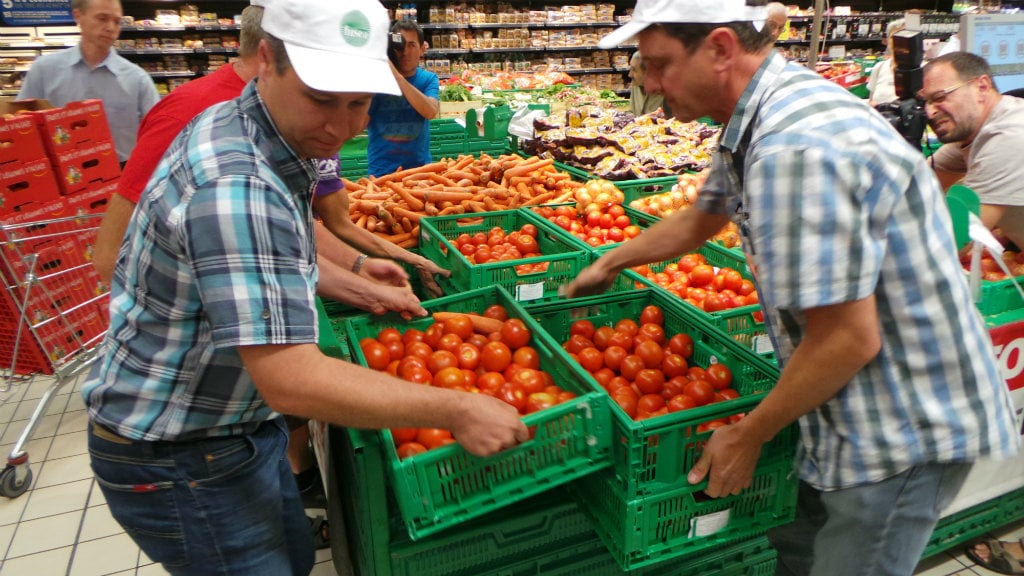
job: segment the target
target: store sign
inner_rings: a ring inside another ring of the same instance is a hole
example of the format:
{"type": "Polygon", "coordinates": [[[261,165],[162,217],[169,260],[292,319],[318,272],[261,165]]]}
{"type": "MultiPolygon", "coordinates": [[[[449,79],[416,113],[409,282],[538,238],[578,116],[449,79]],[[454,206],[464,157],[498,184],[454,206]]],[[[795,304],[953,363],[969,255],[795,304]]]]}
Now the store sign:
{"type": "Polygon", "coordinates": [[[21,25],[74,24],[74,19],[72,13],[71,0],[0,0],[0,20],[6,25],[21,25]]]}
{"type": "Polygon", "coordinates": [[[999,362],[1000,369],[1010,390],[1024,389],[1024,321],[1018,321],[988,330],[999,362]]]}

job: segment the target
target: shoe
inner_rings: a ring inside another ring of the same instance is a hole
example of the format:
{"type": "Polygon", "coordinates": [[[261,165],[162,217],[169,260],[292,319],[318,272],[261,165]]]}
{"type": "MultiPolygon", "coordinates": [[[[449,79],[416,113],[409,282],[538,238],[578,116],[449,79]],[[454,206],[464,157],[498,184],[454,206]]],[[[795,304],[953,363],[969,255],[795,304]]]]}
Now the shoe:
{"type": "Polygon", "coordinates": [[[325,549],[330,547],[330,538],[329,525],[326,519],[322,516],[307,517],[310,523],[310,528],[315,547],[318,550],[325,549]]]}
{"type": "MultiPolygon", "coordinates": [[[[1019,575],[1024,574],[1024,558],[1018,558],[1012,555],[1003,544],[1008,544],[995,539],[982,539],[969,544],[965,550],[966,555],[979,566],[998,573],[1010,575],[1019,575]]],[[[1020,544],[1024,547],[1024,538],[1020,544]]]]}
{"type": "Polygon", "coordinates": [[[304,508],[309,509],[327,509],[326,496],[320,472],[315,466],[312,470],[314,472],[312,481],[304,488],[300,487],[299,491],[301,500],[304,508]]]}

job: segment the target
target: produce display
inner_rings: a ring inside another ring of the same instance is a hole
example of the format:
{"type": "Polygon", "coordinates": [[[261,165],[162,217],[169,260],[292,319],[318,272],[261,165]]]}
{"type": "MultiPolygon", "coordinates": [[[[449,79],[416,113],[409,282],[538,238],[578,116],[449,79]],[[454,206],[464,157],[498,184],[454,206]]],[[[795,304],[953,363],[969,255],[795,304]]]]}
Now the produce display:
{"type": "Polygon", "coordinates": [[[569,108],[595,104],[600,105],[625,102],[628,107],[628,101],[623,101],[618,94],[611,90],[597,90],[586,87],[570,87],[560,84],[556,84],[537,90],[515,92],[511,91],[486,93],[481,97],[484,103],[497,106],[508,104],[514,106],[532,104],[564,105],[569,108]]]}
{"type": "Polygon", "coordinates": [[[711,156],[717,145],[717,135],[721,129],[697,122],[685,123],[668,117],[660,110],[638,117],[627,111],[614,111],[595,106],[586,106],[570,110],[563,119],[553,116],[534,120],[536,138],[520,141],[523,151],[546,158],[551,158],[588,171],[600,178],[617,181],[672,176],[687,170],[699,171],[710,165],[711,156]]]}
{"type": "MultiPolygon", "coordinates": [[[[403,333],[393,327],[381,329],[375,338],[365,337],[358,343],[369,367],[415,383],[494,396],[513,406],[522,414],[529,414],[575,398],[575,394],[557,386],[551,375],[540,367],[540,354],[531,344],[532,332],[521,319],[508,317],[506,309],[501,304],[493,304],[480,314],[449,312],[434,312],[433,321],[424,331],[412,327],[403,333]]],[[[448,430],[432,428],[392,428],[391,432],[399,458],[405,458],[455,441],[448,430]]]]}
{"type": "Polygon", "coordinates": [[[575,192],[576,205],[550,206],[543,206],[534,209],[537,214],[591,246],[596,247],[626,241],[640,234],[642,229],[627,215],[622,203],[625,195],[611,182],[606,180],[591,180],[575,192]]]}
{"type": "Polygon", "coordinates": [[[573,77],[562,71],[521,72],[508,71],[504,72],[489,72],[485,73],[472,70],[466,70],[459,76],[449,79],[446,84],[456,83],[471,86],[475,86],[486,91],[536,89],[549,87],[558,84],[563,84],[567,85],[576,83],[573,77]]]}
{"type": "MultiPolygon", "coordinates": [[[[986,250],[982,254],[980,264],[982,281],[1002,281],[1010,277],[1003,270],[990,251],[986,250]]],[[[1013,250],[1004,250],[1002,257],[1003,262],[1013,277],[1024,276],[1024,253],[1013,250]]],[[[960,253],[959,258],[963,268],[967,272],[971,272],[972,245],[968,244],[960,253]]]]}
{"type": "Polygon", "coordinates": [[[715,312],[759,303],[759,297],[752,281],[745,278],[737,270],[726,267],[717,268],[709,264],[702,254],[695,252],[681,256],[677,262],[666,263],[660,271],[653,270],[652,265],[642,265],[632,268],[632,270],[692,305],[706,312],[715,312]]]}
{"type": "Polygon", "coordinates": [[[557,202],[565,202],[573,199],[573,192],[584,184],[572,181],[569,175],[553,168],[551,159],[523,158],[517,155],[503,155],[497,158],[482,154],[478,159],[468,155],[436,162],[420,167],[398,171],[378,178],[362,178],[355,182],[344,180],[349,199],[350,217],[355,224],[403,247],[417,246],[420,217],[484,212],[557,202]]]}
{"type": "MultiPolygon", "coordinates": [[[[471,235],[467,233],[460,234],[453,241],[455,248],[472,264],[478,264],[538,257],[542,255],[537,238],[537,227],[532,224],[524,224],[520,229],[507,233],[500,227],[492,227],[488,233],[478,232],[471,235]]],[[[549,265],[548,261],[534,264],[524,264],[515,266],[516,273],[523,274],[546,271],[549,265]]]]}
{"type": "MultiPolygon", "coordinates": [[[[740,394],[732,388],[732,372],[724,364],[716,363],[703,367],[691,365],[694,349],[694,339],[686,333],[667,334],[664,325],[664,312],[656,304],[643,307],[639,319],[623,318],[614,324],[597,327],[589,320],[577,320],[570,326],[569,337],[562,345],[581,366],[586,369],[626,414],[636,421],[737,398],[740,394]]],[[[743,418],[739,413],[729,418],[712,420],[702,425],[701,431],[712,429],[743,418]]]]}
{"type": "MultiPolygon", "coordinates": [[[[706,172],[682,174],[669,192],[644,196],[630,202],[630,207],[645,213],[662,218],[678,210],[684,209],[696,203],[699,192],[707,177],[706,172]]],[[[738,228],[735,223],[730,222],[710,239],[728,248],[734,248],[741,246],[741,239],[738,228]]]]}

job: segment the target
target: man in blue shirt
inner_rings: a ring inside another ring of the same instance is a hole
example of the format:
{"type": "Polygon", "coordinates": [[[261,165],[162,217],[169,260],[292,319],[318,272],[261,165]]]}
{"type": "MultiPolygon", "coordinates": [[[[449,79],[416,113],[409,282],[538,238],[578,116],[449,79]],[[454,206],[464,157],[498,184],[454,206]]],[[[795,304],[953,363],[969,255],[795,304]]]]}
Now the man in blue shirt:
{"type": "Polygon", "coordinates": [[[317,277],[311,201],[318,178],[316,159],[333,156],[349,138],[363,129],[373,93],[399,93],[386,59],[387,12],[376,0],[288,0],[267,5],[261,22],[266,35],[257,49],[258,74],[238,98],[213,106],[189,123],[168,148],[134,211],[115,268],[111,292],[111,325],[82,391],[90,418],[89,448],[92,468],[114,518],[149,557],[173,574],[263,575],[308,574],[313,564],[313,541],[286,453],[288,436],[282,413],[361,428],[436,427],[449,429],[470,454],[488,455],[527,439],[530,434],[514,408],[495,398],[416,384],[322,355],[317,346],[317,317],[314,301],[317,277]]]}
{"type": "Polygon", "coordinates": [[[391,49],[392,70],[401,90],[401,95],[379,94],[375,96],[369,112],[370,120],[368,127],[368,171],[370,175],[381,176],[402,168],[412,168],[431,163],[429,129],[429,121],[438,116],[440,110],[438,77],[433,73],[425,70],[419,66],[420,60],[428,47],[422,29],[413,21],[402,20],[394,23],[390,34],[402,36],[402,43],[391,49]]]}
{"type": "Polygon", "coordinates": [[[779,555],[777,574],[828,576],[911,576],[943,508],[964,483],[969,463],[981,458],[1004,459],[1017,453],[1020,441],[1010,398],[981,317],[975,309],[957,257],[950,218],[939,184],[919,151],[912,148],[879,115],[848,92],[776,53],[763,0],[639,0],[631,21],[598,44],[609,49],[636,34],[647,66],[646,89],[662,94],[676,116],[685,121],[707,116],[725,124],[711,171],[695,206],[674,214],[583,270],[567,291],[573,297],[604,288],[626,267],[673,258],[695,248],[732,219],[739,227],[747,260],[756,276],[767,329],[782,370],[776,386],[742,421],[716,429],[684,483],[708,482],[705,492],[713,498],[737,493],[749,486],[764,443],[795,421],[800,427],[797,466],[801,483],[796,522],[769,533],[779,555]]]}
{"type": "Polygon", "coordinates": [[[149,75],[138,66],[118,55],[112,48],[119,35],[122,10],[119,0],[73,0],[73,17],[81,30],[81,38],[78,46],[38,57],[28,73],[18,95],[19,99],[42,98],[58,108],[70,102],[97,98],[103,101],[106,116],[120,163],[126,162],[136,144],[136,134],[142,118],[160,99],[149,75]]]}

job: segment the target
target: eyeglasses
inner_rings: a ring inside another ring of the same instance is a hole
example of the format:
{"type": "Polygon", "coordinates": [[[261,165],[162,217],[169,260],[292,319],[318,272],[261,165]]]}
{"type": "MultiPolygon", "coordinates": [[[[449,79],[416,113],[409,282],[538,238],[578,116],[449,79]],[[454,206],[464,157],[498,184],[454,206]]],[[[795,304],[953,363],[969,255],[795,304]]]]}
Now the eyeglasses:
{"type": "Polygon", "coordinates": [[[920,91],[915,95],[917,99],[922,101],[926,105],[938,105],[944,102],[948,95],[980,78],[976,77],[958,83],[952,86],[935,92],[928,96],[920,91]]]}

